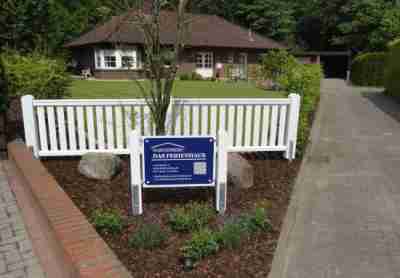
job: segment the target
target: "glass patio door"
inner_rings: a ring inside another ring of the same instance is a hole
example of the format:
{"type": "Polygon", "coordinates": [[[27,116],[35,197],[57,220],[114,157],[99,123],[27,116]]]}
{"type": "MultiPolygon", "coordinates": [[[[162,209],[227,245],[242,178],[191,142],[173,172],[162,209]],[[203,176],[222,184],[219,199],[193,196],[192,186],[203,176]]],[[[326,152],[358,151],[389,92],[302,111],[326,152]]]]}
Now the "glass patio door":
{"type": "Polygon", "coordinates": [[[247,53],[240,53],[239,56],[239,75],[240,79],[247,79],[248,63],[248,57],[247,53]]]}
{"type": "Polygon", "coordinates": [[[211,52],[200,52],[196,54],[196,72],[202,76],[204,78],[210,78],[214,76],[214,64],[213,53],[211,52]]]}

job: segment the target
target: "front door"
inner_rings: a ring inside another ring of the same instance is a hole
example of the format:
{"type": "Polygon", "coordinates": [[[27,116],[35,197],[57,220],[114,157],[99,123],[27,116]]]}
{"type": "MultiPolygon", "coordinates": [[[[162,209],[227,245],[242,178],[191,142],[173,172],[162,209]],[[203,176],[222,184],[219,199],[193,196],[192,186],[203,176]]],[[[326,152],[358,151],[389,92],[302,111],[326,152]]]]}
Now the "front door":
{"type": "Polygon", "coordinates": [[[239,56],[239,75],[240,79],[247,79],[248,62],[248,58],[247,53],[240,53],[239,56]]]}
{"type": "Polygon", "coordinates": [[[200,52],[196,54],[196,72],[204,78],[211,78],[214,76],[213,57],[213,53],[211,52],[200,52]]]}

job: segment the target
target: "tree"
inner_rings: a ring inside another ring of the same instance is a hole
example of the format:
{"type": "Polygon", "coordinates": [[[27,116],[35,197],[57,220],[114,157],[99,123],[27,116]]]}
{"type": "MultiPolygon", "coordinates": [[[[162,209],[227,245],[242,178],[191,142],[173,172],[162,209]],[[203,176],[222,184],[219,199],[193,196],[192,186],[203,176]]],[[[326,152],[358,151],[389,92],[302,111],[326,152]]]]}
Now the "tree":
{"type": "MultiPolygon", "coordinates": [[[[121,8],[130,10],[123,16],[120,26],[127,23],[132,24],[142,31],[144,38],[144,52],[145,50],[144,64],[149,80],[149,87],[137,81],[136,82],[150,109],[152,120],[155,125],[155,131],[157,135],[162,135],[166,133],[166,129],[165,125],[173,88],[179,65],[179,60],[185,41],[185,35],[189,21],[186,15],[186,10],[189,0],[178,0],[174,1],[162,0],[150,0],[146,1],[136,1],[133,6],[131,2],[121,8]],[[165,9],[175,10],[176,20],[176,36],[175,41],[172,47],[168,48],[162,45],[161,38],[161,26],[162,10],[165,9]],[[144,5],[149,5],[149,14],[146,10],[144,5]]],[[[116,32],[119,31],[117,26],[116,32]]]]}

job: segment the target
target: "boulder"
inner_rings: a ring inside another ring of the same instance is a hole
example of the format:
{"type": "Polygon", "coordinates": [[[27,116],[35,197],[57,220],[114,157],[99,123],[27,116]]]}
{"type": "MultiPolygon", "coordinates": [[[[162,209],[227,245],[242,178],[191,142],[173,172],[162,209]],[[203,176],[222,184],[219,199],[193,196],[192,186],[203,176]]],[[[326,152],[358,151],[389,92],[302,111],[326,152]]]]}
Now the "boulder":
{"type": "Polygon", "coordinates": [[[238,188],[247,189],[254,185],[254,170],[252,165],[244,158],[240,154],[236,153],[228,153],[228,182],[238,188]]]}
{"type": "Polygon", "coordinates": [[[121,169],[121,163],[122,165],[121,159],[117,156],[112,154],[104,153],[88,153],[83,155],[78,168],[79,172],[83,175],[89,178],[102,180],[106,180],[110,179],[117,174],[118,174],[121,169]]]}

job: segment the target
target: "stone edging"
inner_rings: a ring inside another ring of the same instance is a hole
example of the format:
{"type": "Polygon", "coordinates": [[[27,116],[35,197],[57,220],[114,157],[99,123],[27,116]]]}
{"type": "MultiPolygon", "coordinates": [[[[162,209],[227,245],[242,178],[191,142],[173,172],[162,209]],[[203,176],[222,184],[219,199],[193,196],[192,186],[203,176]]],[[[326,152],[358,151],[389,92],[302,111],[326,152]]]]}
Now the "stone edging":
{"type": "Polygon", "coordinates": [[[23,216],[28,222],[27,229],[32,239],[33,245],[45,272],[50,277],[70,278],[74,277],[87,278],[131,278],[130,274],[80,211],[39,160],[34,159],[31,151],[23,144],[14,142],[8,145],[10,180],[23,216]]]}

